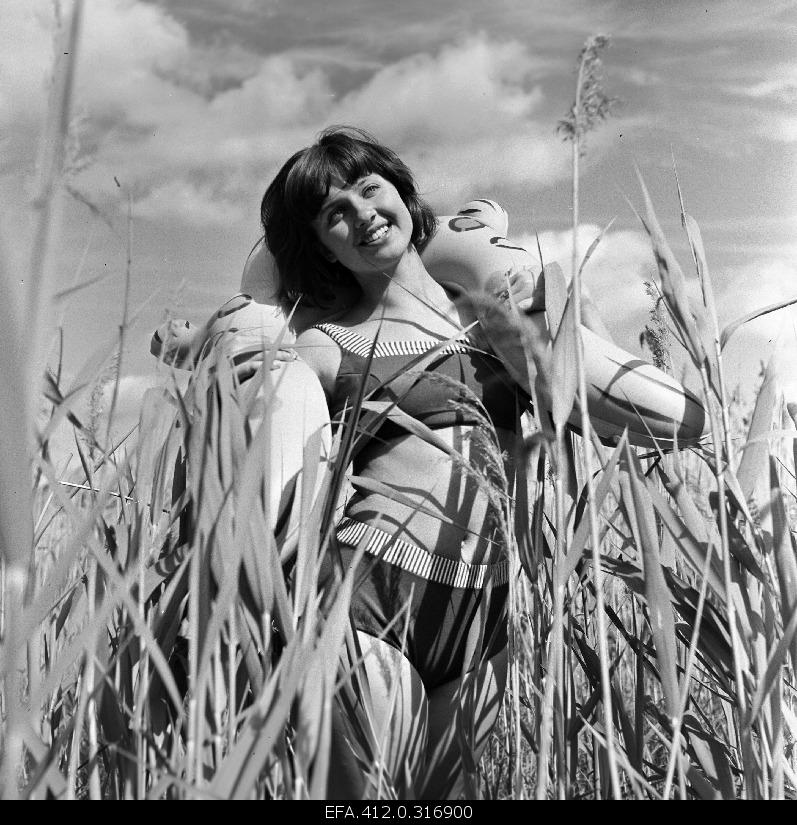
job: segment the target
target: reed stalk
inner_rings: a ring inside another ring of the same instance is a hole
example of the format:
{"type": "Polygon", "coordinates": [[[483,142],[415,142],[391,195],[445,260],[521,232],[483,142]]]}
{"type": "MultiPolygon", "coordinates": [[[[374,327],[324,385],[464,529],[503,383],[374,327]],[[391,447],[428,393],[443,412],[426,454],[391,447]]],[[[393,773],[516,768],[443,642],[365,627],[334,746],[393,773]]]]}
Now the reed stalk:
{"type": "Polygon", "coordinates": [[[601,561],[597,511],[595,505],[592,477],[593,455],[581,332],[581,311],[582,291],[578,247],[580,159],[583,149],[583,141],[587,132],[608,115],[613,102],[601,88],[599,73],[599,51],[609,43],[605,37],[597,36],[587,40],[579,56],[575,101],[568,119],[562,122],[566,136],[571,142],[572,226],[571,285],[575,333],[575,359],[583,443],[582,458],[582,473],[586,487],[590,542],[592,550],[593,577],[596,593],[596,616],[601,672],[602,701],[607,754],[613,797],[618,800],[621,796],[616,757],[607,640],[607,628],[604,600],[604,576],[601,561]]]}

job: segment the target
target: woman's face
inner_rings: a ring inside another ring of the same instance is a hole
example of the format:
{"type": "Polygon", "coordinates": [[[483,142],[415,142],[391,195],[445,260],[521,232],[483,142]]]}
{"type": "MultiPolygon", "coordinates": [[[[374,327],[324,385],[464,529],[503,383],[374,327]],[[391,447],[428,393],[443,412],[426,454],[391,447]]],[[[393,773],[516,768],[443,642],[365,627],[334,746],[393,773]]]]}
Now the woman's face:
{"type": "Polygon", "coordinates": [[[349,184],[341,180],[332,180],[328,193],[312,226],[323,248],[325,256],[331,261],[338,261],[353,273],[370,273],[393,268],[408,250],[413,230],[412,217],[393,184],[377,174],[369,174],[349,184]]]}

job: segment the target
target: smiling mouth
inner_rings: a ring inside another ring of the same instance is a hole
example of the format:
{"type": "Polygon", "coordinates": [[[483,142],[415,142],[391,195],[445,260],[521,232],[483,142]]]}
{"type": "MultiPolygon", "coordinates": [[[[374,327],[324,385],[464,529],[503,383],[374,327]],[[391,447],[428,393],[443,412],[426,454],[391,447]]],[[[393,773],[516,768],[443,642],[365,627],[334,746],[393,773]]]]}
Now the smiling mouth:
{"type": "Polygon", "coordinates": [[[366,246],[377,242],[383,238],[388,232],[390,227],[389,223],[371,231],[361,240],[359,245],[366,246]]]}

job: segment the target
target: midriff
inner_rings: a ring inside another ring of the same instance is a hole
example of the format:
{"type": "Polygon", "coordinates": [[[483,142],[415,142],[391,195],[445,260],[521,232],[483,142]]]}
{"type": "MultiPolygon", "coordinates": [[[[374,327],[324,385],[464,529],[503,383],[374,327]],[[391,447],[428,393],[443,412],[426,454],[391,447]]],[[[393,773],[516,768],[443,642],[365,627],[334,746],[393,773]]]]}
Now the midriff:
{"type": "Polygon", "coordinates": [[[513,480],[513,467],[506,457],[514,454],[514,434],[497,429],[498,440],[484,428],[462,425],[434,430],[434,434],[455,456],[413,434],[382,441],[375,437],[359,452],[354,462],[354,475],[373,480],[389,487],[392,495],[365,489],[355,484],[356,491],[347,504],[345,516],[374,525],[437,554],[475,564],[493,563],[501,558],[506,542],[504,538],[507,491],[513,480]]]}

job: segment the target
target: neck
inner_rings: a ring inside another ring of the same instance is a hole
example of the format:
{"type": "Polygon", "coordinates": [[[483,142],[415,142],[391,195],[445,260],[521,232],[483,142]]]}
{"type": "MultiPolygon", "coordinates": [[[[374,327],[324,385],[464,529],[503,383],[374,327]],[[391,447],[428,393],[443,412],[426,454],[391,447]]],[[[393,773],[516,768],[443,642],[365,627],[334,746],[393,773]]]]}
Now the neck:
{"type": "Polygon", "coordinates": [[[400,311],[402,308],[417,311],[419,299],[433,305],[439,305],[441,297],[447,297],[443,288],[432,279],[422,262],[415,248],[411,246],[407,252],[393,268],[374,273],[361,274],[355,273],[354,276],[362,290],[362,297],[359,304],[369,315],[400,311]]]}

